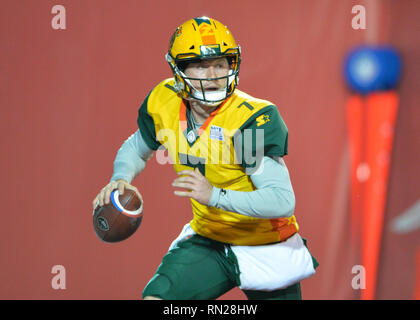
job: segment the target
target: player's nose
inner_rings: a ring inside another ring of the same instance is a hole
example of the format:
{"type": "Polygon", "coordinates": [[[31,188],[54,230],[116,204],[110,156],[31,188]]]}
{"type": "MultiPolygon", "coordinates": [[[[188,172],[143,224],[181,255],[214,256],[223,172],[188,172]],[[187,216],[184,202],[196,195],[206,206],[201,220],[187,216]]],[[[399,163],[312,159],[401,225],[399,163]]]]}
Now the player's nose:
{"type": "Polygon", "coordinates": [[[216,72],[216,70],[214,66],[209,66],[207,69],[207,78],[215,78],[217,77],[216,72]]]}

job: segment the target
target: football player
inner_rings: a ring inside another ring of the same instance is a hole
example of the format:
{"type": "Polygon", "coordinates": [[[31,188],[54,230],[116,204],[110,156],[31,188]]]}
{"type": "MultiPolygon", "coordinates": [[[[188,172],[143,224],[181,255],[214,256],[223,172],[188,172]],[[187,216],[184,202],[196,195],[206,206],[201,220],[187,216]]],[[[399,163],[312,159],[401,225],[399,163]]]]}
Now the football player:
{"type": "Polygon", "coordinates": [[[275,105],[269,101],[253,97],[237,89],[241,59],[241,51],[232,34],[225,25],[212,18],[198,17],[184,23],[176,29],[171,38],[166,57],[174,76],[163,81],[153,88],[144,100],[138,111],[138,130],[123,143],[116,156],[112,179],[93,200],[93,206],[108,203],[111,191],[118,188],[121,193],[127,188],[141,193],[130,183],[145,167],[146,163],[156,150],[156,157],[164,157],[163,149],[167,151],[179,177],[172,182],[175,195],[191,199],[193,217],[173,242],[153,277],[143,291],[143,299],[215,299],[238,285],[249,299],[301,299],[300,281],[313,275],[318,264],[306,248],[306,242],[298,233],[299,228],[294,214],[295,198],[287,167],[283,159],[288,149],[288,130],[275,105]]]}

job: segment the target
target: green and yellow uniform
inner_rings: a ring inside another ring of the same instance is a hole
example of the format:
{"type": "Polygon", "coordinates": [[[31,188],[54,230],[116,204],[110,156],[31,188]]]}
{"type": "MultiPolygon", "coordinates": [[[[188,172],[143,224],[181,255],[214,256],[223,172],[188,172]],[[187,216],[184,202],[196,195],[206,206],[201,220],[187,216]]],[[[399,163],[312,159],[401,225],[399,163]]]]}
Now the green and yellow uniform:
{"type": "MultiPolygon", "coordinates": [[[[185,101],[178,96],[174,87],[173,78],[162,81],[150,92],[139,109],[138,124],[143,138],[151,149],[156,150],[162,145],[167,149],[173,163],[176,172],[197,167],[214,187],[245,192],[249,192],[256,189],[245,169],[256,165],[256,161],[249,163],[245,162],[247,154],[253,155],[263,151],[263,156],[276,156],[281,157],[287,154],[288,142],[288,130],[275,105],[268,101],[255,98],[237,89],[230,97],[215,110],[196,133],[189,121],[189,108],[185,101]],[[264,139],[263,145],[259,146],[260,138],[264,139]]],[[[201,204],[195,200],[191,199],[193,218],[190,224],[193,230],[201,236],[224,243],[236,245],[259,245],[283,241],[287,239],[298,231],[298,225],[294,215],[288,218],[265,219],[250,217],[201,204]]]]}

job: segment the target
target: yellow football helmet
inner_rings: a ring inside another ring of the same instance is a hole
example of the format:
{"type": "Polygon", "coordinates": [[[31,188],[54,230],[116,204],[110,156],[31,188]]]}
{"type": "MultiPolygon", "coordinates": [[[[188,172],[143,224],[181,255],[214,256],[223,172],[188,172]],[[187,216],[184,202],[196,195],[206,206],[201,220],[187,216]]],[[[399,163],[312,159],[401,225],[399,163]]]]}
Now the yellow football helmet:
{"type": "Polygon", "coordinates": [[[168,52],[165,57],[174,74],[176,90],[181,97],[188,100],[194,99],[199,101],[204,104],[212,106],[220,104],[233,93],[239,81],[239,68],[241,60],[241,51],[227,27],[218,21],[208,17],[202,16],[187,21],[177,28],[171,38],[168,52]],[[185,75],[184,70],[189,62],[193,62],[198,60],[219,58],[226,57],[230,66],[229,72],[227,76],[215,78],[192,78],[185,75]],[[202,81],[220,80],[221,79],[226,79],[226,85],[225,89],[212,92],[205,92],[202,81]],[[191,80],[200,80],[200,88],[196,88],[192,85],[191,80]]]}

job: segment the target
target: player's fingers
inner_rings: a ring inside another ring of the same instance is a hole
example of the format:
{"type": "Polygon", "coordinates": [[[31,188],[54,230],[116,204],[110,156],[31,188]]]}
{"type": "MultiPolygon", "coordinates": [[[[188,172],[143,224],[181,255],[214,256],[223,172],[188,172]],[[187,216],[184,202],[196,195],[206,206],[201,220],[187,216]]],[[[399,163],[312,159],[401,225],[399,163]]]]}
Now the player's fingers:
{"type": "Polygon", "coordinates": [[[143,202],[143,198],[139,191],[135,188],[134,190],[142,202],[143,202]]]}
{"type": "Polygon", "coordinates": [[[97,196],[99,204],[99,206],[103,206],[104,204],[104,199],[105,189],[106,188],[102,189],[98,196],[97,196]]]}
{"type": "Polygon", "coordinates": [[[92,202],[93,209],[94,209],[99,205],[99,201],[98,196],[100,195],[96,196],[92,202]]]}
{"type": "Polygon", "coordinates": [[[197,176],[202,177],[203,176],[197,167],[196,169],[195,167],[194,172],[197,176]]]}
{"type": "Polygon", "coordinates": [[[125,183],[121,181],[119,182],[118,182],[117,186],[119,195],[122,195],[124,192],[125,187],[125,183]]]}
{"type": "Polygon", "coordinates": [[[136,192],[136,193],[139,197],[142,202],[143,202],[143,200],[142,196],[136,187],[126,182],[124,182],[125,184],[125,189],[128,189],[133,191],[136,192]]]}
{"type": "Polygon", "coordinates": [[[186,176],[187,177],[183,176],[185,177],[180,177],[175,179],[173,182],[179,183],[177,182],[183,182],[193,184],[197,181],[196,180],[194,177],[186,176]]]}
{"type": "Polygon", "coordinates": [[[107,204],[109,203],[110,199],[110,195],[112,191],[116,188],[116,184],[113,182],[109,184],[109,185],[106,189],[104,195],[104,203],[107,204]]]}
{"type": "Polygon", "coordinates": [[[108,186],[107,184],[106,186],[102,188],[101,193],[100,191],[97,197],[99,202],[100,207],[101,205],[101,208],[104,204],[105,193],[106,189],[108,186]]]}
{"type": "Polygon", "coordinates": [[[181,170],[183,171],[179,171],[178,174],[178,175],[183,176],[181,175],[194,176],[197,174],[193,171],[195,170],[181,170]]]}
{"type": "Polygon", "coordinates": [[[195,168],[194,172],[197,179],[199,179],[201,181],[207,180],[207,178],[200,172],[198,168],[195,168]]]}
{"type": "Polygon", "coordinates": [[[136,192],[139,197],[142,203],[143,201],[144,203],[142,196],[139,191],[136,191],[136,192]]]}
{"type": "Polygon", "coordinates": [[[181,197],[192,197],[193,192],[179,191],[174,191],[174,194],[181,197]]]}
{"type": "Polygon", "coordinates": [[[101,191],[101,192],[98,197],[99,205],[99,206],[103,206],[104,204],[104,200],[105,190],[101,191]]]}
{"type": "Polygon", "coordinates": [[[134,187],[134,190],[137,194],[142,202],[143,202],[143,200],[142,196],[136,187],[134,187]]]}
{"type": "Polygon", "coordinates": [[[180,188],[185,188],[190,190],[194,187],[193,186],[191,183],[179,182],[176,182],[172,183],[172,186],[180,188]]]}

